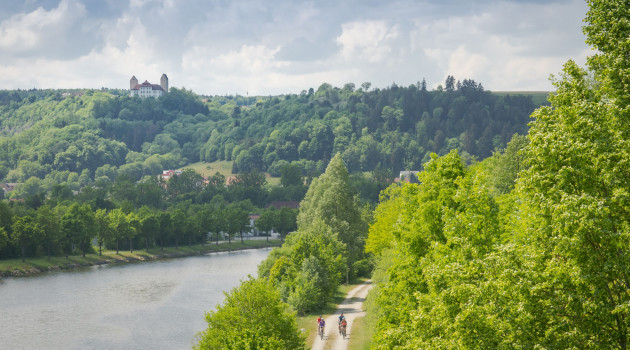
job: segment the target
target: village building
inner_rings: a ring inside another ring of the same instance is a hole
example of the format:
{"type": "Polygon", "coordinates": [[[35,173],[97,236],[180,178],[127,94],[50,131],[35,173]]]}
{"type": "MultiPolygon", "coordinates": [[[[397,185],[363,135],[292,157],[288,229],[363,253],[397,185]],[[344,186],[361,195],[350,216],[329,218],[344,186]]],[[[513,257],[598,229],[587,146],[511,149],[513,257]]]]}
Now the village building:
{"type": "Polygon", "coordinates": [[[142,97],[140,98],[152,97],[156,98],[162,96],[168,92],[168,77],[164,73],[160,79],[160,84],[151,84],[146,80],[141,84],[138,83],[138,79],[134,76],[130,79],[130,97],[137,96],[142,97]]]}

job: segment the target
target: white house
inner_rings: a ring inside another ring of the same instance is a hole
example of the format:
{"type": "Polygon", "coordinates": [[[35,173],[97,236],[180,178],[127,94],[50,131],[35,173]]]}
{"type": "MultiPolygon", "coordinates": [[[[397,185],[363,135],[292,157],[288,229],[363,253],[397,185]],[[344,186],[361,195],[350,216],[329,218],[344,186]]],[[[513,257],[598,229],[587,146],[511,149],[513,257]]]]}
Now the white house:
{"type": "Polygon", "coordinates": [[[137,79],[134,75],[130,80],[130,97],[137,96],[142,98],[151,97],[160,97],[168,92],[168,77],[164,73],[160,80],[160,85],[152,84],[145,80],[145,82],[139,85],[137,79]]]}

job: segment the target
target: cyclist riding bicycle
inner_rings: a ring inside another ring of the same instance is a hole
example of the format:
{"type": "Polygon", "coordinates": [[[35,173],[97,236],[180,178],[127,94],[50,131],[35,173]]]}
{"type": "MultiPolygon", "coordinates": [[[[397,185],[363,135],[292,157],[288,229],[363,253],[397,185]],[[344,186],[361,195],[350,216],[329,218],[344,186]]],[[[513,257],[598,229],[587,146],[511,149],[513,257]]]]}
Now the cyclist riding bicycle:
{"type": "Polygon", "coordinates": [[[317,323],[318,325],[318,332],[323,339],[323,334],[325,325],[325,321],[323,317],[321,315],[318,319],[317,323]]]}
{"type": "Polygon", "coordinates": [[[341,325],[342,325],[342,321],[345,322],[345,317],[342,312],[338,318],[338,324],[339,334],[343,333],[342,332],[341,325]]]}

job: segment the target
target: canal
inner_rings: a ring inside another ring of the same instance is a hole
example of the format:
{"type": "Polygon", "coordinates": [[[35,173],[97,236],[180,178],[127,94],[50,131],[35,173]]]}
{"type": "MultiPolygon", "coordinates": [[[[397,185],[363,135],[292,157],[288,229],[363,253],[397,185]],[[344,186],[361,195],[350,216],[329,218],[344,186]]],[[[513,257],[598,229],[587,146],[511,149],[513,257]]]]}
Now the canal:
{"type": "Polygon", "coordinates": [[[240,280],[256,273],[257,265],[267,256],[271,249],[260,249],[235,252],[213,253],[207,255],[138,263],[99,266],[69,271],[56,272],[27,277],[7,278],[0,280],[0,348],[7,349],[191,349],[197,333],[205,329],[204,315],[224,300],[224,292],[238,285],[240,280]]]}

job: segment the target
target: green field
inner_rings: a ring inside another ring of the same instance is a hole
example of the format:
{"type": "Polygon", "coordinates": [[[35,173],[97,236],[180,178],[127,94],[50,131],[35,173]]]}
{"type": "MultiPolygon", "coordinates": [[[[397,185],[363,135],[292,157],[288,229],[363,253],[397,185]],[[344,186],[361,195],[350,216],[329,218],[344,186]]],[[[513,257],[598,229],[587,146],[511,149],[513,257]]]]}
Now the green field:
{"type": "MultiPolygon", "coordinates": [[[[209,177],[213,175],[218,172],[227,178],[234,175],[232,172],[233,161],[217,161],[212,163],[202,162],[189,164],[185,166],[180,169],[181,170],[185,168],[190,168],[194,170],[198,173],[205,177],[209,177]]],[[[272,186],[276,186],[280,184],[280,178],[272,177],[268,174],[266,174],[268,184],[272,186]]]]}
{"type": "Polygon", "coordinates": [[[185,166],[180,169],[181,170],[185,168],[190,168],[194,170],[203,176],[208,177],[213,175],[218,172],[226,177],[232,176],[232,169],[233,161],[217,161],[211,163],[201,162],[189,164],[185,166]]]}

